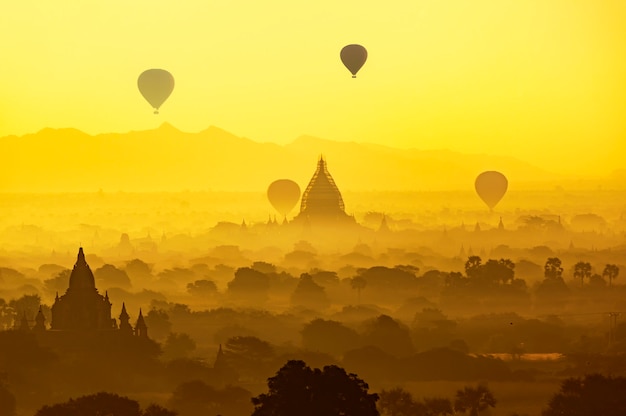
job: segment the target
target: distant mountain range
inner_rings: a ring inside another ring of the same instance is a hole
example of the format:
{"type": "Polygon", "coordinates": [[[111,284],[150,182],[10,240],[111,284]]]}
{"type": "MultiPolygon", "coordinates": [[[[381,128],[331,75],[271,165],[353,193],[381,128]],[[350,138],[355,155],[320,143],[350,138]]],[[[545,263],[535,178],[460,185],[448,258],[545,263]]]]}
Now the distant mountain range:
{"type": "Polygon", "coordinates": [[[466,154],[444,150],[408,150],[363,143],[331,141],[303,135],[286,145],[259,142],[239,137],[216,127],[211,127],[198,133],[185,133],[165,122],[159,128],[152,130],[90,135],[74,129],[44,129],[34,134],[0,137],[0,161],[3,173],[0,179],[0,192],[64,192],[87,191],[176,191],[187,190],[264,191],[273,180],[281,178],[294,179],[304,190],[322,154],[327,161],[329,170],[340,189],[359,191],[369,190],[388,191],[411,190],[472,190],[475,177],[484,170],[497,170],[503,172],[509,180],[509,189],[515,184],[557,182],[563,178],[511,157],[477,154],[466,154]]]}

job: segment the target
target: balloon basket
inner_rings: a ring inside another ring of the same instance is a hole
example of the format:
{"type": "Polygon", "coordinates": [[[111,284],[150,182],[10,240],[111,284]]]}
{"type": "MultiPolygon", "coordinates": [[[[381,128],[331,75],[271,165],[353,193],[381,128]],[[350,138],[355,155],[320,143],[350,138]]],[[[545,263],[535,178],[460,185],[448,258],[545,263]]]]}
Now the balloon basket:
{"type": "Polygon", "coordinates": [[[352,78],[356,78],[356,75],[352,75],[352,78]]]}
{"type": "Polygon", "coordinates": [[[155,115],[158,115],[159,113],[158,109],[157,111],[156,109],[154,112],[155,115]]]}

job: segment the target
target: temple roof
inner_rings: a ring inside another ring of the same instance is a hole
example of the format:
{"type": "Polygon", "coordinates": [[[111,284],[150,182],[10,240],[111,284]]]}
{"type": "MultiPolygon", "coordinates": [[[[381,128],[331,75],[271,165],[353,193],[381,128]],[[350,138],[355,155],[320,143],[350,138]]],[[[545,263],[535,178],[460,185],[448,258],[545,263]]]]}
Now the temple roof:
{"type": "Polygon", "coordinates": [[[119,320],[124,320],[128,321],[129,317],[129,316],[126,310],[125,306],[125,302],[123,302],[122,305],[122,309],[119,318],[121,319],[119,320]]]}
{"type": "Polygon", "coordinates": [[[145,329],[147,328],[142,312],[141,308],[140,307],[139,314],[136,324],[136,328],[139,329],[145,329]]]}
{"type": "Polygon", "coordinates": [[[70,291],[78,289],[95,289],[95,281],[94,276],[89,266],[86,262],[84,253],[82,247],[80,247],[78,252],[77,259],[70,276],[69,288],[68,290],[70,291]]]}
{"type": "Polygon", "coordinates": [[[345,212],[344,203],[341,194],[328,170],[324,159],[321,156],[316,170],[302,196],[300,212],[315,213],[328,213],[345,212]]]}
{"type": "Polygon", "coordinates": [[[228,367],[228,365],[222,349],[222,344],[219,344],[219,349],[216,358],[214,362],[213,368],[218,369],[224,369],[228,367]]]}

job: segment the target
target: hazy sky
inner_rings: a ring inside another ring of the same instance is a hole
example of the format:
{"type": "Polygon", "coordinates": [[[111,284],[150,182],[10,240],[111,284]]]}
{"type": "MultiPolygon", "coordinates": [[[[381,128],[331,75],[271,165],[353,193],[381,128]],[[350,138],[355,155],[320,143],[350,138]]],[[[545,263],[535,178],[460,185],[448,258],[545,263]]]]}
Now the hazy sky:
{"type": "Polygon", "coordinates": [[[182,130],[193,132],[215,125],[253,140],[286,143],[305,133],[329,139],[379,143],[394,146],[514,155],[542,167],[561,172],[603,173],[626,166],[626,135],[626,2],[622,0],[390,0],[385,2],[320,0],[312,2],[278,0],[256,1],[214,1],[112,0],[106,1],[24,0],[6,2],[0,15],[0,136],[33,133],[44,127],[73,127],[92,134],[149,129],[167,121],[182,130]],[[164,68],[174,75],[177,87],[156,117],[135,86],[139,74],[147,68],[164,68]],[[339,61],[339,50],[348,43],[360,43],[368,49],[369,59],[355,80],[339,61]]]}

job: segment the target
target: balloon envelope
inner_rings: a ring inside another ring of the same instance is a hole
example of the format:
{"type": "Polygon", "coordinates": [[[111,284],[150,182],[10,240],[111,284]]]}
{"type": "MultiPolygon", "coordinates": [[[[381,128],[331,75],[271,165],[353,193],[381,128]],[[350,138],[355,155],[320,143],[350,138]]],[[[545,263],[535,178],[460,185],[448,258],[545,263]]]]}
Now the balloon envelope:
{"type": "Polygon", "coordinates": [[[141,73],[137,81],[138,87],[142,95],[155,110],[155,114],[158,114],[158,110],[170,95],[174,87],[174,78],[168,71],[161,69],[149,69],[141,73]]]}
{"type": "Polygon", "coordinates": [[[274,208],[285,217],[294,207],[300,198],[300,189],[297,183],[288,179],[280,179],[271,183],[267,191],[267,195],[268,199],[274,208]]]}
{"type": "Polygon", "coordinates": [[[341,60],[343,63],[353,75],[353,78],[356,78],[357,73],[367,60],[367,50],[363,46],[356,44],[351,44],[342,48],[340,55],[341,60]]]}
{"type": "Polygon", "coordinates": [[[488,207],[492,210],[505,194],[508,187],[508,181],[502,173],[495,171],[486,171],[479,174],[475,181],[475,188],[478,195],[485,203],[488,207]]]}

